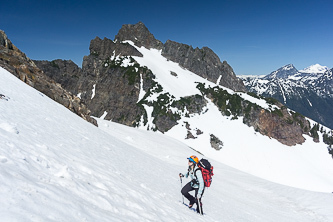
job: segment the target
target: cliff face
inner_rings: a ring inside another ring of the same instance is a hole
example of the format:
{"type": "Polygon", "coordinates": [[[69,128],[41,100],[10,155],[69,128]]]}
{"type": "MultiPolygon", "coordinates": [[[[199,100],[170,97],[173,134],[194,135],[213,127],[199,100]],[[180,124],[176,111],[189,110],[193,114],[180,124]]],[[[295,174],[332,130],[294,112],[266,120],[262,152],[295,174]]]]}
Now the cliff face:
{"type": "Polygon", "coordinates": [[[76,88],[77,83],[78,79],[80,79],[82,75],[82,69],[78,67],[75,63],[70,60],[63,60],[57,59],[59,60],[47,61],[41,61],[33,60],[33,61],[36,65],[38,67],[42,70],[43,70],[44,74],[57,83],[61,85],[61,87],[69,91],[69,92],[73,92],[73,89],[76,88]]]}
{"type": "Polygon", "coordinates": [[[203,47],[202,49],[196,48],[194,49],[190,46],[172,41],[168,40],[164,45],[162,52],[162,55],[174,62],[179,63],[183,67],[195,73],[200,76],[218,84],[226,87],[231,89],[235,91],[247,91],[242,81],[237,78],[231,66],[225,61],[221,62],[219,58],[212,50],[207,47],[203,47]]]}
{"type": "Polygon", "coordinates": [[[90,111],[86,106],[78,97],[74,96],[63,88],[55,81],[46,75],[44,73],[41,69],[36,66],[34,62],[18,49],[14,46],[3,31],[0,31],[0,66],[4,68],[23,81],[34,88],[43,93],[52,99],[61,104],[84,119],[96,125],[97,125],[96,121],[90,117],[90,111]]]}
{"type": "Polygon", "coordinates": [[[118,33],[115,37],[115,41],[116,43],[128,40],[132,41],[136,45],[139,47],[143,46],[144,47],[150,49],[150,48],[161,49],[163,48],[163,43],[155,38],[149,31],[147,27],[141,22],[138,23],[134,25],[128,24],[122,26],[118,33]]]}
{"type": "Polygon", "coordinates": [[[35,61],[44,71],[50,78],[59,83],[65,88],[82,99],[91,111],[91,116],[99,117],[106,113],[105,119],[131,126],[144,114],[143,108],[137,105],[140,87],[140,83],[141,77],[145,87],[150,87],[153,76],[149,70],[136,64],[130,56],[143,56],[135,48],[128,44],[119,43],[115,43],[111,40],[107,39],[101,39],[97,37],[90,43],[90,55],[84,57],[83,60],[82,70],[70,61],[56,60],[51,62],[45,61],[35,61]]]}

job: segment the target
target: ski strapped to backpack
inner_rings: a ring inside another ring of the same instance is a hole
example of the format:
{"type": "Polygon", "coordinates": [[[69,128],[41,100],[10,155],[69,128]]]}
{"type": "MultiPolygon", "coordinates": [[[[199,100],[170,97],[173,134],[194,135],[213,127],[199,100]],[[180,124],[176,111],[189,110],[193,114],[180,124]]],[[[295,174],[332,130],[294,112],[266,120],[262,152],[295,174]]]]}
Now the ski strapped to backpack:
{"type": "Polygon", "coordinates": [[[210,186],[212,182],[213,170],[213,166],[211,166],[210,162],[206,159],[201,159],[198,164],[198,169],[197,168],[194,174],[197,179],[196,172],[198,170],[201,170],[202,174],[202,175],[204,182],[205,187],[210,187],[210,186]]]}

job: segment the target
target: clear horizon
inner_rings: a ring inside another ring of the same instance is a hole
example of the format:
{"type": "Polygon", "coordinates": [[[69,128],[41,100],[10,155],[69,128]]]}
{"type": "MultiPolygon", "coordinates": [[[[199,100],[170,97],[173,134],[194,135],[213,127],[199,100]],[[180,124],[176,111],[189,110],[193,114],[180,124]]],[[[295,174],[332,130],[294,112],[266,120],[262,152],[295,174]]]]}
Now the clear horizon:
{"type": "Polygon", "coordinates": [[[129,0],[120,2],[112,1],[55,1],[47,2],[39,0],[28,1],[14,0],[2,3],[0,10],[0,29],[4,31],[12,42],[16,46],[30,58],[37,60],[47,60],[62,59],[71,60],[81,67],[84,55],[89,55],[90,41],[96,37],[113,39],[123,24],[135,24],[141,20],[153,35],[164,43],[168,39],[200,48],[207,46],[219,56],[221,61],[226,60],[232,67],[237,75],[266,75],[287,64],[292,64],[299,70],[315,64],[333,68],[333,57],[331,53],[333,49],[333,30],[329,25],[333,20],[333,16],[330,11],[333,7],[333,1],[261,1],[235,1],[227,0],[216,2],[211,1],[203,3],[199,1],[169,1],[165,3],[150,1],[138,2],[129,0]]]}

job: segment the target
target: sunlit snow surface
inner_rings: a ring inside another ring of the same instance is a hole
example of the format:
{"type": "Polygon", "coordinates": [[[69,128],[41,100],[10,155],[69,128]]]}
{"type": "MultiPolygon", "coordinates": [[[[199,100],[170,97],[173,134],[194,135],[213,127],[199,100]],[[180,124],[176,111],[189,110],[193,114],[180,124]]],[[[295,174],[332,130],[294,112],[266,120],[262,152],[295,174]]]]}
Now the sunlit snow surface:
{"type": "MultiPolygon", "coordinates": [[[[6,95],[6,99],[0,99],[0,221],[194,221],[275,221],[329,221],[333,216],[332,210],[333,202],[332,194],[308,191],[280,185],[255,177],[224,165],[215,159],[211,159],[215,174],[212,187],[206,190],[203,199],[205,216],[199,216],[182,205],[178,173],[186,171],[188,156],[193,154],[202,157],[182,143],[165,135],[131,128],[103,120],[98,120],[99,128],[83,120],[62,106],[27,85],[0,67],[0,94],[6,95]]],[[[325,181],[327,175],[313,162],[313,170],[308,174],[317,174],[318,180],[325,181]]],[[[316,158],[305,146],[304,158],[316,158]]],[[[306,172],[308,162],[299,162],[306,172]]],[[[243,152],[252,147],[243,146],[243,152]]],[[[231,160],[235,157],[227,153],[231,160]]],[[[294,152],[299,151],[296,146],[294,152]]]]}
{"type": "Polygon", "coordinates": [[[330,69],[326,66],[322,66],[319,64],[314,64],[316,65],[312,65],[302,70],[299,70],[299,72],[306,73],[322,73],[322,74],[329,70],[330,69]]]}
{"type": "MultiPolygon", "coordinates": [[[[168,60],[161,55],[161,51],[156,49],[147,49],[143,47],[139,47],[135,46],[133,42],[129,41],[125,41],[123,42],[128,43],[135,47],[143,56],[143,57],[132,56],[141,66],[146,66],[153,72],[156,77],[155,81],[161,84],[165,92],[167,92],[174,96],[176,99],[180,99],[182,97],[190,96],[198,94],[201,95],[201,93],[196,87],[198,83],[204,83],[206,87],[214,87],[218,85],[209,81],[182,67],[177,63],[168,60]],[[176,76],[172,75],[171,72],[176,73],[176,76]]],[[[265,100],[258,99],[251,97],[246,94],[241,92],[236,92],[243,98],[257,104],[262,107],[267,108],[269,107],[265,100]]],[[[220,86],[222,89],[226,90],[229,94],[234,94],[235,92],[227,88],[220,86]]]]}
{"type": "MultiPolygon", "coordinates": [[[[329,156],[326,144],[313,142],[311,138],[305,135],[306,142],[301,145],[291,147],[283,145],[276,140],[255,132],[255,130],[243,124],[243,120],[241,116],[236,120],[231,120],[231,117],[222,116],[217,107],[207,98],[208,104],[203,110],[201,114],[194,114],[189,117],[182,115],[177,125],[167,132],[165,134],[183,142],[198,151],[211,158],[238,169],[266,179],[275,182],[286,185],[314,191],[329,192],[333,190],[333,168],[333,159],[329,156]],[[219,151],[212,149],[210,143],[210,134],[213,134],[223,141],[223,148],[219,151]],[[197,139],[186,139],[188,129],[184,126],[187,122],[190,126],[190,131],[197,139]],[[197,135],[198,128],[204,134],[197,135]]],[[[161,55],[161,51],[154,49],[147,49],[143,47],[137,47],[132,42],[126,41],[138,49],[144,57],[133,57],[143,66],[147,66],[156,76],[156,80],[161,84],[165,91],[170,93],[177,98],[201,93],[196,88],[196,82],[201,82],[212,87],[217,85],[210,82],[189,71],[182,68],[176,63],[169,61],[161,55]],[[177,73],[177,77],[171,75],[170,71],[177,73]]],[[[245,93],[235,92],[229,89],[222,87],[232,94],[237,93],[245,99],[257,104],[262,107],[267,109],[269,107],[265,100],[253,98],[245,93]]],[[[141,126],[142,129],[147,129],[147,126],[141,126]]],[[[152,112],[146,109],[148,114],[152,112]]]]}

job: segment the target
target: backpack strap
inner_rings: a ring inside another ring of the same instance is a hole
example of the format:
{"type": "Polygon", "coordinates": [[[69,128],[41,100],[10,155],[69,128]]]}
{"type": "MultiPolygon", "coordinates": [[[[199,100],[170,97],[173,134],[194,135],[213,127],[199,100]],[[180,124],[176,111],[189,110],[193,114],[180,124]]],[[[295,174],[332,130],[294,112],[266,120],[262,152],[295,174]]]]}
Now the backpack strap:
{"type": "Polygon", "coordinates": [[[198,170],[201,170],[199,166],[194,172],[194,175],[196,179],[195,178],[195,182],[194,180],[193,183],[198,184],[199,184],[199,183],[196,173],[198,170]]]}

